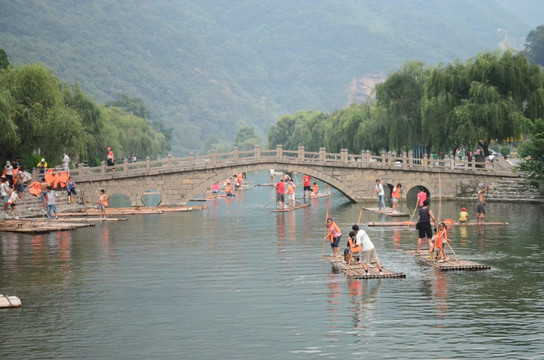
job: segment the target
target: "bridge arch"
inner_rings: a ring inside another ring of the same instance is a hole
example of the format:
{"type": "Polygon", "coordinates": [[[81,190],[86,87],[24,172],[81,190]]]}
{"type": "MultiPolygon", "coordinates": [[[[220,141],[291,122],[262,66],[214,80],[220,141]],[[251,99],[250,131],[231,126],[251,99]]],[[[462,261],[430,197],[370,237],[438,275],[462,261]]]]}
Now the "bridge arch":
{"type": "Polygon", "coordinates": [[[209,190],[214,183],[221,181],[235,174],[243,172],[255,172],[273,169],[284,169],[292,171],[296,173],[306,174],[329,185],[347,197],[351,202],[356,202],[356,195],[350,187],[334,177],[329,175],[317,167],[312,167],[305,165],[294,165],[286,166],[285,164],[277,163],[265,163],[263,164],[254,164],[242,166],[224,168],[214,172],[210,177],[205,179],[199,183],[194,184],[192,191],[188,192],[186,198],[186,202],[198,196],[204,191],[209,190]]]}

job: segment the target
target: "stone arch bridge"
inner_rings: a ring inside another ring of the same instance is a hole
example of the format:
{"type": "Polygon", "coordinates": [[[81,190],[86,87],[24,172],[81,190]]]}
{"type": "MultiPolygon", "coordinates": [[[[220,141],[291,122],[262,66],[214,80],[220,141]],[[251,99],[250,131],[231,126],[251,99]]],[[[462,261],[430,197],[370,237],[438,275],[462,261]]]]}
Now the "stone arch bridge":
{"type": "Polygon", "coordinates": [[[410,152],[399,157],[388,154],[373,156],[367,151],[360,154],[348,154],[347,150],[343,150],[339,153],[329,153],[323,148],[318,152],[306,152],[302,146],[296,151],[286,151],[280,145],[276,149],[266,150],[257,147],[248,151],[238,151],[235,147],[231,153],[219,154],[212,151],[210,155],[175,159],[171,157],[163,160],[128,163],[127,161],[112,168],[106,167],[104,163],[99,167],[80,167],[70,172],[86,202],[92,203],[97,201],[96,190],[105,189],[108,196],[117,193],[126,195],[130,200],[132,206],[143,206],[142,197],[145,191],[156,190],[161,194],[162,204],[186,205],[191,199],[200,196],[201,192],[209,189],[212,184],[238,173],[277,169],[291,170],[296,173],[307,174],[328,184],[343,194],[352,202],[362,202],[371,198],[376,179],[380,179],[382,184],[391,186],[399,182],[403,184],[404,196],[423,185],[430,194],[438,195],[440,190],[443,199],[472,196],[485,182],[506,177],[518,177],[498,162],[486,163],[469,162],[447,158],[439,160],[431,158],[419,159],[413,157],[410,152]]]}

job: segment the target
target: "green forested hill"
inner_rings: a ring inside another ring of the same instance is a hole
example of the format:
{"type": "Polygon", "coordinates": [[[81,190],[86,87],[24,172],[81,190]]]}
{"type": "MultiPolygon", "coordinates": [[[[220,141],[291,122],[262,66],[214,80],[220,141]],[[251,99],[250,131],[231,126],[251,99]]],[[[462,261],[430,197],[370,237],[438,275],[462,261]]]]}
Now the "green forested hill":
{"type": "MultiPolygon", "coordinates": [[[[5,50],[12,64],[41,62],[52,68],[66,82],[79,82],[84,90],[105,103],[120,93],[142,99],[151,111],[151,119],[162,120],[174,129],[172,144],[174,156],[199,150],[211,135],[230,143],[237,129],[245,125],[255,125],[262,133],[283,114],[308,109],[330,111],[362,98],[365,78],[382,78],[396,70],[407,60],[421,60],[429,64],[471,57],[486,49],[491,50],[509,42],[519,48],[532,27],[519,19],[499,1],[487,0],[430,1],[425,0],[373,1],[347,0],[339,2],[318,0],[230,1],[226,0],[172,1],[159,0],[81,1],[60,0],[45,2],[13,0],[2,0],[0,4],[0,47],[5,50]]],[[[519,8],[530,6],[533,2],[520,2],[519,8]]]]}

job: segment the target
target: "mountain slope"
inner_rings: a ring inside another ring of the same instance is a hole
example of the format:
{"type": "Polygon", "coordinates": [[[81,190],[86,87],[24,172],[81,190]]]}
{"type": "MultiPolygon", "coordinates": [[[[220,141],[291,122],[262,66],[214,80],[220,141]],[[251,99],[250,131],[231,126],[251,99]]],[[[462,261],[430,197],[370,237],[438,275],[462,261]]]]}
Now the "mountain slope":
{"type": "Polygon", "coordinates": [[[230,142],[238,127],[255,124],[262,134],[281,115],[303,109],[329,111],[343,106],[353,99],[361,99],[361,94],[351,92],[362,87],[361,78],[382,78],[408,60],[421,60],[429,64],[471,57],[484,50],[497,48],[506,36],[518,46],[531,28],[496,1],[460,0],[454,2],[413,0],[377,2],[350,0],[340,2],[300,0],[224,1],[219,0],[181,1],[174,2],[161,0],[79,1],[32,2],[5,0],[0,3],[0,44],[14,64],[42,62],[51,67],[66,82],[80,82],[84,90],[105,102],[122,93],[142,99],[150,109],[154,119],[161,119],[174,128],[173,151],[176,156],[197,150],[210,134],[230,142]]]}

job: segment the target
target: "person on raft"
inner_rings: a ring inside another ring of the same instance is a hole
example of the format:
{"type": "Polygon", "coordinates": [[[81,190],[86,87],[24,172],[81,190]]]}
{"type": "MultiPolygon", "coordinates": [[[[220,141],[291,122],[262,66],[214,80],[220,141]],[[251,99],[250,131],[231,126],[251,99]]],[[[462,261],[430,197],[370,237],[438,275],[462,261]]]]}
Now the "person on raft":
{"type": "Polygon", "coordinates": [[[433,236],[432,241],[432,245],[429,250],[432,259],[432,255],[435,250],[438,249],[440,258],[439,263],[447,261],[448,259],[445,252],[444,245],[446,241],[450,242],[451,240],[447,238],[447,227],[444,223],[440,223],[437,229],[437,233],[433,236]]]}
{"type": "Polygon", "coordinates": [[[469,221],[469,216],[468,212],[467,212],[465,207],[463,207],[462,210],[459,215],[459,222],[462,223],[468,223],[469,221]]]}
{"type": "Polygon", "coordinates": [[[341,237],[341,233],[340,229],[330,216],[327,220],[325,225],[328,230],[328,236],[331,243],[331,247],[333,252],[333,256],[337,257],[341,257],[339,246],[340,239],[341,237]]]}
{"type": "Polygon", "coordinates": [[[431,219],[434,225],[437,221],[429,207],[429,203],[426,199],[423,204],[423,208],[419,209],[419,221],[418,219],[419,227],[419,236],[417,244],[417,248],[416,253],[419,254],[420,252],[421,243],[423,239],[428,239],[429,249],[431,246],[432,230],[431,223],[431,219]]]}
{"type": "Polygon", "coordinates": [[[356,244],[360,244],[361,248],[361,262],[365,271],[365,275],[369,274],[368,270],[368,266],[375,263],[379,271],[379,275],[383,275],[382,267],[375,249],[375,247],[367,234],[364,230],[360,229],[358,225],[353,225],[352,230],[354,231],[356,238],[356,244]]]}

